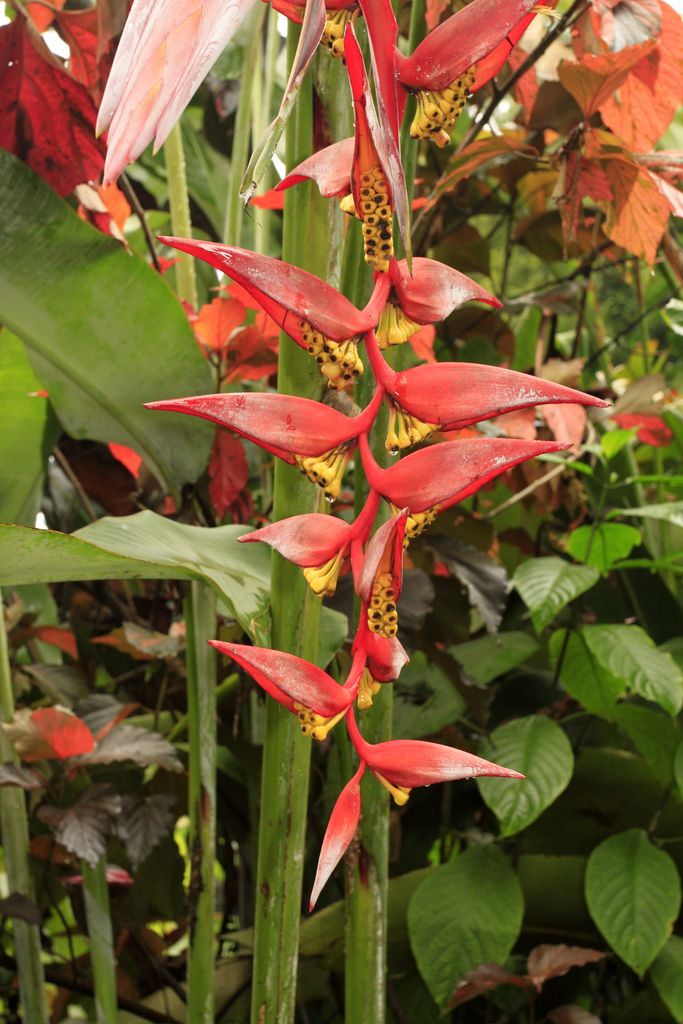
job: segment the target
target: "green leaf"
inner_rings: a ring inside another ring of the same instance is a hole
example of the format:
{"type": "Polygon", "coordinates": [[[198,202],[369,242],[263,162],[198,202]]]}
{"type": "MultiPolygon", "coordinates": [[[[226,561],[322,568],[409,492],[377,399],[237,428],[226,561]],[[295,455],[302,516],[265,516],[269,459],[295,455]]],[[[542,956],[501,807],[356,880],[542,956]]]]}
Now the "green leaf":
{"type": "Polygon", "coordinates": [[[614,717],[617,723],[629,737],[638,751],[647,761],[654,774],[666,784],[672,780],[676,753],[681,740],[681,732],[671,718],[656,708],[627,703],[614,708],[614,717]]]}
{"type": "Polygon", "coordinates": [[[658,704],[673,715],[679,711],[683,702],[683,674],[670,654],[658,650],[648,635],[642,628],[636,625],[613,624],[589,626],[582,628],[582,634],[591,652],[600,664],[616,677],[622,680],[631,691],[658,704]]]}
{"type": "Polygon", "coordinates": [[[407,921],[411,945],[419,970],[435,1001],[441,1008],[447,1003],[460,980],[467,971],[483,963],[503,963],[507,958],[520,932],[523,913],[523,899],[520,884],[507,859],[498,848],[492,845],[472,848],[431,874],[416,890],[409,904],[407,921]]]}
{"type": "Polygon", "coordinates": [[[683,1021],[683,938],[672,934],[650,967],[649,976],[660,997],[674,1018],[678,1022],[683,1021]]]}
{"type": "Polygon", "coordinates": [[[412,655],[410,663],[402,670],[399,680],[394,684],[393,738],[414,739],[432,735],[445,726],[459,720],[465,708],[465,703],[445,673],[435,665],[430,663],[423,651],[417,651],[412,655]]]}
{"type": "Polygon", "coordinates": [[[207,463],[213,428],[196,418],[148,412],[142,404],[151,400],[205,393],[211,390],[210,372],[196,345],[184,311],[164,281],[144,261],[86,223],[38,177],[12,155],[0,149],[0,320],[23,340],[34,368],[62,425],[72,437],[122,443],[135,449],[162,483],[176,490],[197,478],[207,463]]]}
{"type": "Polygon", "coordinates": [[[608,569],[616,562],[627,557],[631,551],[641,540],[640,530],[625,524],[604,523],[596,526],[582,526],[571,533],[567,542],[567,550],[574,559],[603,571],[608,569]]]}
{"type": "Polygon", "coordinates": [[[608,460],[612,458],[636,436],[637,430],[634,428],[630,429],[615,429],[604,433],[600,439],[600,445],[603,452],[608,460]]]}
{"type": "Polygon", "coordinates": [[[499,819],[502,836],[515,834],[536,819],[566,788],[572,776],[574,760],[570,743],[560,726],[549,718],[529,716],[511,721],[493,731],[489,742],[481,752],[483,757],[523,773],[525,780],[482,778],[477,781],[482,797],[499,819]]]}
{"type": "Polygon", "coordinates": [[[538,644],[530,635],[522,631],[512,631],[485,636],[449,648],[450,655],[462,665],[465,674],[479,684],[486,684],[521,664],[534,654],[538,649],[538,644]]]}
{"type": "Polygon", "coordinates": [[[346,615],[327,606],[323,606],[321,610],[319,634],[319,640],[318,657],[315,663],[323,669],[327,667],[334,656],[348,637],[348,619],[346,615]]]}
{"type": "Polygon", "coordinates": [[[269,555],[257,545],[242,546],[236,540],[249,529],[243,526],[226,526],[210,529],[177,523],[149,511],[143,511],[132,516],[102,519],[71,535],[0,524],[0,585],[78,580],[147,578],[200,579],[211,585],[228,605],[243,628],[263,642],[267,625],[269,594],[269,555]]]}
{"type": "Polygon", "coordinates": [[[633,829],[610,837],[593,850],[589,858],[586,874],[586,898],[591,916],[603,936],[620,958],[642,977],[670,935],[679,910],[681,893],[678,871],[670,855],[651,844],[643,830],[633,829]]]}
{"type": "Polygon", "coordinates": [[[627,516],[649,518],[662,520],[678,527],[683,527],[683,501],[646,505],[635,508],[613,510],[612,516],[627,516]]]}
{"type": "Polygon", "coordinates": [[[0,332],[0,408],[2,412],[2,428],[0,435],[0,521],[33,526],[41,503],[44,472],[48,457],[57,439],[58,427],[48,400],[36,394],[43,388],[32,368],[20,339],[6,329],[0,332]]]}
{"type": "Polygon", "coordinates": [[[594,568],[586,566],[575,566],[558,557],[552,556],[531,559],[521,564],[514,573],[513,584],[531,612],[532,621],[537,632],[541,632],[545,627],[551,623],[559,611],[581,594],[590,589],[598,581],[599,573],[594,568]]]}
{"type": "Polygon", "coordinates": [[[673,769],[674,779],[680,795],[683,799],[683,740],[679,745],[674,756],[673,769]]]}
{"type": "MultiPolygon", "coordinates": [[[[594,657],[583,636],[583,630],[570,635],[560,667],[559,677],[566,692],[592,713],[611,721],[616,701],[626,689],[623,680],[614,676],[594,657]]],[[[556,670],[560,660],[567,630],[557,630],[550,636],[549,651],[551,663],[556,670]]]]}

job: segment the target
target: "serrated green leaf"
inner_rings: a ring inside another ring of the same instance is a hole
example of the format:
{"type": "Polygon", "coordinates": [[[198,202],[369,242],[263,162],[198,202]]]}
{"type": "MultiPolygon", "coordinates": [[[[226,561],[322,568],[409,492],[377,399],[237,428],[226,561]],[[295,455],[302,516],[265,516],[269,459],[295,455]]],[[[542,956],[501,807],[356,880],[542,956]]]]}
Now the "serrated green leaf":
{"type": "Polygon", "coordinates": [[[650,967],[649,976],[660,997],[678,1024],[683,1021],[683,938],[672,934],[650,967]]]}
{"type": "Polygon", "coordinates": [[[658,704],[672,715],[679,711],[683,703],[683,676],[677,664],[669,654],[657,649],[647,633],[636,624],[589,625],[583,628],[582,633],[590,650],[599,663],[616,677],[623,680],[630,691],[658,704]]]}
{"type": "Polygon", "coordinates": [[[669,855],[652,844],[643,830],[633,829],[608,838],[594,849],[589,858],[586,874],[586,898],[591,916],[598,929],[620,958],[642,977],[669,937],[680,907],[681,891],[677,868],[669,855]]]}
{"type": "MultiPolygon", "coordinates": [[[[570,635],[561,663],[559,677],[565,691],[592,713],[611,720],[617,700],[625,690],[625,683],[611,674],[592,654],[583,637],[582,630],[570,635]]],[[[563,651],[567,630],[557,630],[551,635],[549,643],[549,653],[551,662],[556,671],[563,651]]]]}
{"type": "Polygon", "coordinates": [[[615,707],[613,714],[617,723],[629,737],[640,754],[645,758],[653,772],[662,782],[667,783],[672,780],[676,753],[681,740],[681,732],[671,718],[658,709],[626,703],[615,707]]]}
{"type": "Polygon", "coordinates": [[[567,550],[574,559],[603,571],[608,569],[616,562],[627,557],[641,539],[640,531],[625,524],[603,523],[596,526],[582,526],[571,533],[567,542],[567,550]]]}
{"type": "Polygon", "coordinates": [[[449,651],[453,658],[461,664],[466,675],[479,684],[486,684],[525,661],[538,650],[538,644],[529,634],[522,631],[510,631],[482,637],[451,647],[449,651]]]}
{"type": "Polygon", "coordinates": [[[0,524],[0,586],[38,582],[56,582],[74,580],[151,578],[200,579],[212,586],[228,605],[243,628],[263,643],[267,627],[267,611],[269,600],[269,556],[257,545],[241,546],[236,539],[249,529],[243,526],[226,526],[210,529],[177,523],[149,511],[144,511],[131,516],[101,519],[71,535],[0,524]]]}
{"type": "Polygon", "coordinates": [[[431,874],[414,893],[408,908],[408,929],[411,946],[421,974],[436,1003],[442,1007],[448,1002],[462,976],[469,970],[483,963],[504,963],[519,935],[523,913],[523,898],[519,882],[506,857],[494,846],[472,848],[431,874]]]}
{"type": "Polygon", "coordinates": [[[481,754],[488,759],[525,774],[525,780],[481,778],[477,781],[482,797],[498,818],[502,836],[515,834],[536,819],[566,788],[572,776],[574,759],[570,743],[560,726],[549,718],[530,716],[510,721],[492,732],[489,742],[481,754]]]}
{"type": "Polygon", "coordinates": [[[530,611],[535,630],[539,633],[552,622],[558,612],[577,597],[591,588],[599,578],[597,570],[591,567],[573,565],[556,556],[531,559],[521,564],[515,572],[512,582],[530,611]]]}
{"type": "Polygon", "coordinates": [[[207,464],[213,428],[196,418],[153,414],[143,408],[143,403],[156,399],[206,393],[212,389],[209,368],[198,349],[183,308],[165,282],[145,261],[81,220],[68,204],[10,153],[0,150],[0,320],[20,337],[61,424],[72,437],[122,443],[136,449],[159,480],[178,492],[183,484],[195,480],[207,464]],[[36,272],[37,255],[49,272],[36,272]]]}
{"type": "Polygon", "coordinates": [[[393,729],[393,738],[417,739],[434,734],[446,725],[451,724],[459,719],[465,707],[465,702],[446,675],[436,665],[429,663],[424,652],[415,651],[410,662],[402,671],[399,679],[394,686],[393,729]]]}

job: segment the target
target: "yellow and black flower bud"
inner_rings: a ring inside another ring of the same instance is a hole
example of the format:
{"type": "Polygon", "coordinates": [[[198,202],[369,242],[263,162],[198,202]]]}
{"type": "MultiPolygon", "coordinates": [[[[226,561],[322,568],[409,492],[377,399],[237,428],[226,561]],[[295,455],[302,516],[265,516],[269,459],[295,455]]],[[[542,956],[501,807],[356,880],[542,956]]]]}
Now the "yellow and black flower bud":
{"type": "Polygon", "coordinates": [[[425,440],[438,429],[438,424],[426,423],[408,413],[399,406],[393,403],[392,404],[385,445],[386,449],[393,454],[397,454],[401,450],[425,440]]]}
{"type": "Polygon", "coordinates": [[[299,320],[299,328],[308,353],[314,357],[327,381],[329,387],[335,390],[341,390],[347,387],[364,372],[364,367],[357,350],[357,338],[352,338],[340,341],[335,341],[326,337],[320,332],[315,330],[308,321],[299,320]]]}
{"type": "Polygon", "coordinates": [[[355,9],[345,9],[327,12],[325,25],[321,39],[321,44],[327,47],[332,57],[344,61],[344,35],[348,22],[354,17],[355,9]]]}
{"type": "Polygon", "coordinates": [[[465,105],[467,96],[474,84],[476,75],[476,68],[474,64],[442,91],[419,90],[416,94],[417,108],[410,130],[411,137],[415,139],[432,139],[441,149],[450,142],[450,134],[465,105]]]}
{"type": "Polygon", "coordinates": [[[396,595],[392,574],[384,573],[373,582],[372,593],[367,612],[368,629],[375,633],[388,639],[396,636],[398,625],[398,616],[396,606],[396,595]]]}
{"type": "Polygon", "coordinates": [[[375,271],[386,272],[389,268],[389,262],[394,253],[393,240],[393,211],[390,203],[387,183],[382,170],[378,166],[362,174],[360,180],[360,194],[359,198],[360,208],[357,213],[363,220],[362,230],[365,260],[375,271]]]}
{"type": "MultiPolygon", "coordinates": [[[[412,512],[407,516],[403,547],[407,548],[410,540],[415,539],[434,522],[440,510],[440,506],[436,505],[431,508],[421,512],[412,512]]],[[[400,510],[392,504],[392,514],[397,514],[400,510]]]]}
{"type": "Polygon", "coordinates": [[[333,502],[338,496],[341,486],[342,479],[349,459],[349,445],[342,445],[318,456],[295,456],[295,463],[304,475],[323,490],[328,501],[333,502]]]}
{"type": "Polygon", "coordinates": [[[323,741],[327,736],[329,732],[345,715],[345,710],[330,718],[326,718],[295,702],[294,706],[300,725],[301,731],[304,736],[310,737],[318,741],[323,741]]]}
{"type": "Polygon", "coordinates": [[[389,300],[382,311],[376,333],[379,348],[384,350],[391,346],[402,344],[420,330],[421,325],[407,317],[398,305],[389,300]]]}

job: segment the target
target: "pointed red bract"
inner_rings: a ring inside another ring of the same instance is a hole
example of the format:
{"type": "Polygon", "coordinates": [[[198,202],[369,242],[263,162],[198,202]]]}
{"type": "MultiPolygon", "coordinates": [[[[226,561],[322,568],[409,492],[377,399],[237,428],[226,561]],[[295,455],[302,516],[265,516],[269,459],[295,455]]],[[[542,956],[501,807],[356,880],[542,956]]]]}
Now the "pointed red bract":
{"type": "Polygon", "coordinates": [[[326,198],[347,195],[351,190],[351,180],[355,142],[354,137],[350,137],[324,148],[313,154],[295,167],[290,173],[275,186],[276,191],[283,190],[307,180],[314,180],[322,196],[326,198]]]}
{"type": "Polygon", "coordinates": [[[352,690],[346,690],[321,669],[299,657],[280,651],[218,641],[208,641],[212,646],[235,661],[248,672],[252,679],[276,700],[290,710],[295,710],[294,705],[299,704],[324,717],[333,717],[348,707],[355,695],[352,690]]]}
{"type": "Polygon", "coordinates": [[[309,908],[312,911],[322,890],[353,839],[359,822],[361,806],[360,781],[366,766],[362,761],[359,769],[353,777],[346,785],[338,797],[329,820],[321,849],[314,883],[311,893],[309,908]]]}
{"type": "Polygon", "coordinates": [[[542,454],[566,450],[570,446],[564,443],[493,438],[470,439],[437,444],[409,455],[387,470],[381,470],[373,460],[366,441],[361,437],[361,452],[370,484],[397,507],[408,507],[413,513],[439,506],[442,510],[468,497],[489,481],[522,462],[542,454]]]}
{"type": "Polygon", "coordinates": [[[353,534],[351,526],[342,520],[328,515],[313,513],[295,516],[267,526],[239,538],[240,542],[263,542],[267,544],[293,563],[302,567],[309,567],[321,565],[350,544],[353,534]]]}
{"type": "Polygon", "coordinates": [[[379,527],[373,536],[366,550],[361,571],[357,583],[357,593],[363,602],[367,603],[371,599],[373,583],[386,563],[385,571],[391,574],[393,580],[396,602],[400,596],[403,572],[403,544],[407,515],[407,510],[402,510],[379,527]]]}
{"type": "Polygon", "coordinates": [[[398,678],[402,669],[409,661],[408,655],[399,640],[395,637],[384,637],[372,632],[368,629],[366,620],[361,618],[352,649],[354,654],[362,654],[365,659],[367,667],[374,679],[384,683],[392,682],[398,678]]]}
{"type": "Polygon", "coordinates": [[[478,301],[499,309],[502,303],[474,281],[450,266],[427,258],[417,257],[412,260],[412,274],[409,269],[406,260],[392,262],[390,277],[402,311],[411,319],[423,324],[434,323],[444,320],[458,307],[469,301],[478,301]]]}

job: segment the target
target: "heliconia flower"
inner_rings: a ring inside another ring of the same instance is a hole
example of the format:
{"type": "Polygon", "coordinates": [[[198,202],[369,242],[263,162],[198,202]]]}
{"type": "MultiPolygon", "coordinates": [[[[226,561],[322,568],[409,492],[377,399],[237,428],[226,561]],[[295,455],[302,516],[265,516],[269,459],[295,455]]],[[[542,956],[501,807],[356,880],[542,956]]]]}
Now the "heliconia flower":
{"type": "MultiPolygon", "coordinates": [[[[398,80],[407,91],[416,93],[417,111],[411,127],[411,137],[421,139],[433,139],[440,147],[448,144],[451,131],[465,104],[467,95],[483,86],[496,74],[535,15],[536,0],[474,0],[437,26],[417,47],[408,58],[396,50],[396,69],[398,80]]],[[[546,7],[554,7],[556,0],[550,0],[546,7]]]]}
{"type": "Polygon", "coordinates": [[[320,487],[329,501],[334,501],[338,495],[345,470],[359,434],[370,428],[382,399],[381,389],[377,389],[374,397],[365,410],[355,417],[347,417],[322,403],[300,397],[269,393],[226,393],[159,401],[146,404],[146,409],[179,412],[199,417],[228,428],[253,441],[266,450],[299,469],[310,481],[320,487]]]}
{"type": "Polygon", "coordinates": [[[391,412],[386,442],[387,449],[394,452],[425,440],[435,431],[457,429],[503,413],[538,405],[567,403],[606,408],[610,403],[570,388],[547,380],[500,367],[460,362],[426,364],[398,373],[392,370],[382,357],[371,332],[366,339],[366,348],[376,381],[384,388],[390,404],[391,412]]]}
{"type": "Polygon", "coordinates": [[[335,804],[327,826],[320,853],[314,883],[310,897],[309,910],[312,911],[323,888],[348,848],[355,834],[360,817],[361,801],[360,782],[366,765],[361,761],[360,767],[341,792],[335,804]]]}
{"type": "Polygon", "coordinates": [[[275,191],[281,191],[307,180],[314,180],[322,196],[328,198],[346,196],[351,193],[351,177],[356,139],[353,136],[332,144],[314,153],[299,164],[275,186],[275,191]]]}
{"type": "Polygon", "coordinates": [[[410,510],[406,527],[406,536],[411,539],[417,536],[433,522],[439,512],[470,496],[495,477],[521,463],[539,455],[566,450],[571,444],[549,441],[527,441],[503,438],[480,438],[440,443],[411,454],[386,470],[382,470],[374,459],[366,437],[360,436],[360,451],[369,484],[396,508],[406,507],[410,510]]]}
{"type": "Polygon", "coordinates": [[[255,4],[255,0],[237,0],[228,4],[221,0],[134,0],[123,30],[101,104],[97,124],[98,134],[109,128],[108,147],[104,175],[105,184],[114,180],[130,161],[134,161],[153,139],[157,150],[161,146],[195,91],[238,28],[255,4]]]}
{"type": "Polygon", "coordinates": [[[357,350],[358,341],[377,321],[378,311],[385,302],[389,282],[378,282],[372,302],[361,312],[337,290],[316,276],[282,261],[235,247],[206,241],[160,236],[162,242],[205,261],[241,285],[297,344],[314,356],[331,387],[336,389],[349,385],[364,369],[357,350]]]}
{"type": "Polygon", "coordinates": [[[523,775],[516,770],[500,766],[468,752],[440,744],[417,740],[391,740],[372,745],[364,740],[355,721],[353,709],[349,708],[345,718],[351,740],[360,758],[390,793],[398,805],[405,805],[413,788],[441,782],[467,779],[485,776],[524,779],[523,775]]]}
{"type": "Polygon", "coordinates": [[[369,632],[387,638],[395,638],[398,628],[397,602],[400,596],[403,576],[403,546],[408,510],[404,509],[381,525],[375,533],[367,548],[356,583],[356,590],[362,602],[361,617],[366,619],[369,632]]]}
{"type": "Polygon", "coordinates": [[[295,564],[303,568],[304,576],[314,593],[321,598],[333,596],[341,568],[355,538],[363,543],[375,517],[380,496],[373,491],[360,515],[352,525],[331,516],[317,513],[297,515],[266,526],[238,539],[242,542],[264,542],[295,564]]]}
{"type": "Polygon", "coordinates": [[[405,342],[424,325],[444,321],[456,308],[469,301],[478,301],[499,309],[502,303],[474,281],[454,268],[429,258],[415,257],[410,269],[406,260],[392,261],[389,272],[392,287],[389,297],[380,316],[376,332],[377,340],[382,349],[405,342]]]}
{"type": "Polygon", "coordinates": [[[406,252],[410,254],[409,221],[409,207],[404,173],[396,140],[389,126],[378,119],[370,91],[362,55],[351,22],[345,30],[345,54],[355,114],[355,143],[351,185],[353,204],[342,202],[342,209],[361,218],[365,261],[378,272],[387,272],[393,252],[393,214],[396,214],[402,241],[406,252]]]}
{"type": "MultiPolygon", "coordinates": [[[[364,660],[369,677],[364,677],[372,693],[376,693],[378,688],[373,685],[392,682],[398,678],[402,669],[409,661],[408,655],[397,637],[386,637],[370,631],[367,627],[367,620],[361,620],[353,643],[352,652],[361,656],[364,660]]],[[[359,707],[370,706],[371,701],[367,704],[359,703],[359,707]]]]}
{"type": "MultiPolygon", "coordinates": [[[[321,669],[299,657],[275,650],[260,648],[220,641],[208,641],[212,646],[235,661],[272,697],[295,715],[300,721],[302,733],[322,742],[333,727],[343,716],[355,697],[358,682],[353,678],[348,688],[343,687],[321,669]]],[[[359,665],[357,661],[352,669],[356,676],[360,675],[359,665]]]]}

